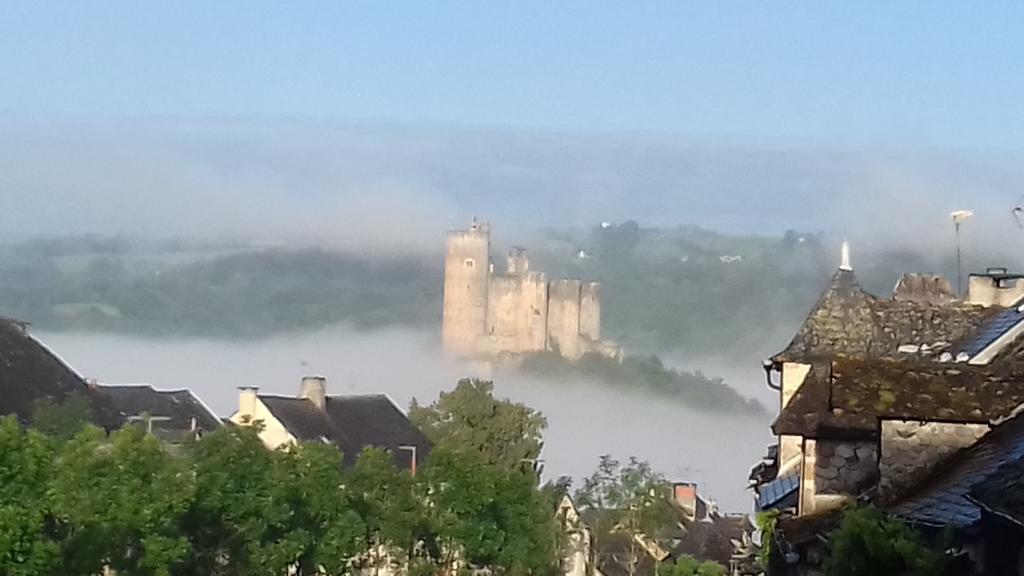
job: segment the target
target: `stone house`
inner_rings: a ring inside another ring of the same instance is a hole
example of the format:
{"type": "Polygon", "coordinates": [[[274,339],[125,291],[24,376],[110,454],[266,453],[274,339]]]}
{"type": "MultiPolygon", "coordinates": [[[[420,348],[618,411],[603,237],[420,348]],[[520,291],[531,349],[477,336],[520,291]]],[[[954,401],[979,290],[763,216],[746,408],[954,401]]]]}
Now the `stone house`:
{"type": "Polygon", "coordinates": [[[419,429],[409,421],[405,413],[385,395],[364,395],[334,396],[328,395],[326,378],[318,375],[302,378],[299,394],[295,397],[261,394],[256,387],[241,387],[239,397],[239,409],[228,418],[233,424],[243,426],[260,425],[259,437],[269,449],[283,448],[302,442],[326,442],[335,445],[343,453],[345,464],[352,464],[365,447],[381,448],[391,453],[397,466],[415,472],[423,463],[431,448],[431,444],[419,429]]]}
{"type": "MultiPolygon", "coordinates": [[[[931,276],[905,275],[897,284],[892,298],[880,298],[863,291],[857,282],[844,245],[844,261],[787,348],[764,362],[769,385],[780,393],[779,414],[771,426],[779,440],[750,473],[758,510],[780,509],[785,515],[779,525],[791,544],[814,543],[831,515],[847,502],[859,498],[885,504],[932,475],[936,466],[960,455],[988,433],[991,427],[1024,403],[1024,364],[1018,363],[1019,335],[1024,332],[1024,310],[1016,307],[1021,294],[1016,282],[1019,277],[998,269],[971,275],[967,299],[956,300],[946,281],[931,276]]],[[[813,548],[794,547],[792,561],[814,567],[813,548]]]]}

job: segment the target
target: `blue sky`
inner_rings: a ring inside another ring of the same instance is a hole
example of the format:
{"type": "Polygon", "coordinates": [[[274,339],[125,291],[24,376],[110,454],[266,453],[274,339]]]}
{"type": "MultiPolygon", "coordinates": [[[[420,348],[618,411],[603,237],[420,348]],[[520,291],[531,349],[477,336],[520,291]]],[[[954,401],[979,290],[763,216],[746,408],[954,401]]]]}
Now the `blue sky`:
{"type": "Polygon", "coordinates": [[[446,123],[551,131],[618,133],[655,132],[743,140],[1024,150],[1024,4],[949,2],[504,2],[383,1],[349,2],[74,2],[6,0],[0,4],[0,114],[17,118],[169,117],[191,119],[285,119],[446,123]]]}

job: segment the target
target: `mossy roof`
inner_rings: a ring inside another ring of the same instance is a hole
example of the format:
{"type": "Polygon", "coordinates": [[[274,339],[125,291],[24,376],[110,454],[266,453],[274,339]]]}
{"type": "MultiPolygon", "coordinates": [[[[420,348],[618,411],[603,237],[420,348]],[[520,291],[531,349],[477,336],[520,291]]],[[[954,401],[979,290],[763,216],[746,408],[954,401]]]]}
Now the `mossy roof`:
{"type": "Polygon", "coordinates": [[[852,270],[838,270],[787,347],[773,358],[778,362],[793,361],[807,362],[836,356],[881,358],[897,356],[902,345],[943,344],[949,348],[973,335],[991,318],[1003,309],[996,307],[990,308],[954,302],[941,304],[916,301],[881,299],[863,290],[860,286],[852,270]]]}
{"type": "Polygon", "coordinates": [[[989,422],[1007,415],[1024,402],[1024,371],[999,367],[941,363],[919,359],[909,360],[867,358],[835,358],[828,362],[815,365],[789,404],[783,409],[773,425],[776,434],[791,434],[809,437],[868,437],[876,435],[878,418],[932,421],[970,422],[989,422]]]}

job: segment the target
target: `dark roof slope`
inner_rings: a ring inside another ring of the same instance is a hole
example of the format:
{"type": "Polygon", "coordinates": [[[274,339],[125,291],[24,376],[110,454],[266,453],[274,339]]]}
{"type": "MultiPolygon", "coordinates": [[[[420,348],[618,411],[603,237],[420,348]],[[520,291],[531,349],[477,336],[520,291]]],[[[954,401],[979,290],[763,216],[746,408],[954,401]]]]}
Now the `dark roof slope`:
{"type": "Polygon", "coordinates": [[[898,300],[880,299],[862,290],[852,271],[839,269],[833,276],[829,284],[787,348],[775,357],[776,361],[809,361],[817,358],[837,356],[860,357],[895,357],[901,345],[942,344],[949,345],[977,332],[984,322],[1001,310],[953,302],[942,305],[913,300],[898,300]]]}
{"type": "Polygon", "coordinates": [[[416,446],[416,461],[421,464],[431,447],[423,433],[411,423],[403,412],[386,395],[342,396],[327,396],[325,411],[321,411],[307,399],[260,395],[260,399],[281,423],[300,441],[331,441],[342,451],[346,463],[352,464],[364,447],[383,448],[393,453],[397,465],[408,468],[411,455],[403,450],[402,446],[416,446]]]}
{"type": "MultiPolygon", "coordinates": [[[[984,486],[981,493],[989,496],[1004,488],[997,484],[984,484],[985,480],[996,478],[995,474],[1004,464],[1013,463],[1018,467],[1024,455],[1024,418],[1018,416],[995,427],[974,445],[954,453],[937,466],[927,478],[903,491],[887,508],[889,512],[909,520],[927,525],[968,527],[974,525],[980,518],[980,508],[967,497],[976,486],[984,486]]],[[[1011,474],[1014,467],[1001,468],[1011,474]]],[[[1019,478],[1014,485],[1020,485],[1019,478]]]]}
{"type": "Polygon", "coordinates": [[[835,410],[832,404],[832,398],[836,384],[833,377],[833,362],[825,364],[815,364],[800,387],[772,425],[773,431],[779,435],[785,434],[798,435],[815,438],[823,436],[848,438],[852,439],[873,437],[876,432],[876,419],[872,415],[839,410],[835,410]]]}
{"type": "Polygon", "coordinates": [[[982,481],[976,484],[970,491],[968,498],[987,510],[1011,519],[1024,526],[1024,457],[1018,460],[1005,462],[997,468],[995,472],[982,481]]]}
{"type": "Polygon", "coordinates": [[[685,533],[673,547],[672,552],[672,557],[677,558],[683,555],[688,555],[703,561],[714,561],[728,568],[735,549],[732,541],[743,542],[743,534],[752,532],[753,528],[748,517],[744,516],[717,516],[688,523],[685,527],[685,533]]]}
{"type": "Polygon", "coordinates": [[[156,390],[148,385],[102,385],[97,387],[97,393],[104,397],[117,412],[121,419],[126,422],[133,418],[146,414],[153,417],[152,426],[154,430],[173,431],[191,431],[193,418],[198,431],[210,431],[220,427],[221,421],[187,389],[166,391],[156,390]]]}
{"type": "Polygon", "coordinates": [[[920,359],[907,360],[849,358],[838,358],[825,365],[815,365],[803,384],[772,425],[776,434],[791,434],[815,437],[832,435],[857,437],[875,435],[879,417],[916,420],[973,422],[985,423],[1008,415],[1024,401],[1024,371],[1009,370],[999,367],[931,362],[920,359]]]}
{"type": "Polygon", "coordinates": [[[82,377],[40,342],[27,333],[27,324],[13,319],[0,317],[0,415],[14,414],[24,423],[29,423],[35,404],[39,401],[46,399],[56,403],[63,402],[69,395],[80,394],[84,396],[92,409],[94,424],[109,429],[118,428],[121,422],[106,401],[87,385],[82,377]]]}

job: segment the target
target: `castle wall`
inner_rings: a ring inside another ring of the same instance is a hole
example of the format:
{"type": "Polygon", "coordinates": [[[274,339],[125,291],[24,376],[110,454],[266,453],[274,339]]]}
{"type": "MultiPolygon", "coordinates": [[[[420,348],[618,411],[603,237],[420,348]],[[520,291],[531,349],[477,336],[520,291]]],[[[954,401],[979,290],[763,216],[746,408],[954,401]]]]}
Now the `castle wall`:
{"type": "Polygon", "coordinates": [[[582,281],[575,279],[559,279],[550,283],[549,289],[548,312],[548,341],[549,347],[557,347],[563,356],[570,359],[578,359],[584,351],[580,338],[580,300],[582,281]]]}
{"type": "Polygon", "coordinates": [[[601,311],[600,296],[599,292],[600,284],[596,282],[585,282],[581,284],[580,307],[579,334],[595,342],[599,342],[601,338],[601,311]]]}
{"type": "Polygon", "coordinates": [[[546,277],[543,273],[529,272],[522,279],[520,302],[521,310],[519,316],[520,351],[527,352],[536,352],[545,350],[547,345],[549,294],[548,282],[546,277]]]}
{"type": "Polygon", "coordinates": [[[622,350],[613,343],[601,341],[601,312],[599,283],[564,278],[550,283],[544,273],[530,271],[528,255],[523,248],[514,248],[507,254],[507,273],[496,275],[490,260],[489,227],[475,221],[468,231],[449,231],[445,265],[442,341],[446,351],[457,356],[493,356],[534,352],[558,348],[567,359],[578,359],[587,352],[619,358],[622,350]]]}
{"type": "Polygon", "coordinates": [[[522,285],[521,278],[517,276],[493,276],[490,281],[488,300],[487,331],[487,338],[490,348],[496,352],[506,351],[511,352],[519,352],[519,346],[520,318],[522,314],[521,305],[521,295],[522,285]]]}
{"type": "Polygon", "coordinates": [[[490,278],[489,243],[489,233],[486,226],[474,226],[470,230],[449,232],[445,264],[442,338],[445,349],[457,355],[472,355],[478,353],[478,345],[484,338],[487,328],[487,313],[490,278]]]}

